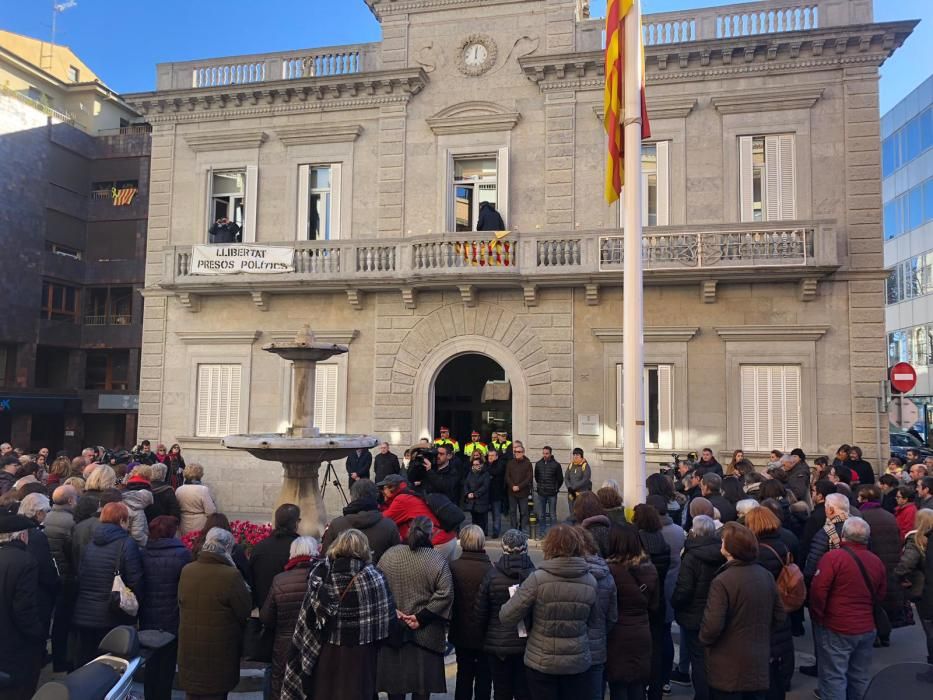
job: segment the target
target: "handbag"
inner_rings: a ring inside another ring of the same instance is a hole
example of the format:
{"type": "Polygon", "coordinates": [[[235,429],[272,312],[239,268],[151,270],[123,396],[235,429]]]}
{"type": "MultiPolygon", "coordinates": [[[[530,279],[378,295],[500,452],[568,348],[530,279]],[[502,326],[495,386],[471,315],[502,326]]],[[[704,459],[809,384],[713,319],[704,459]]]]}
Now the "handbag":
{"type": "Polygon", "coordinates": [[[139,606],[138,600],[135,594],[125,583],[120,572],[120,566],[125,546],[125,539],[121,544],[117,555],[111,592],[110,603],[110,607],[113,612],[120,612],[135,618],[138,614],[139,606]]]}
{"type": "Polygon", "coordinates": [[[889,637],[892,630],[892,626],[889,618],[881,603],[875,600],[875,593],[871,585],[870,580],[864,566],[857,555],[849,549],[845,548],[840,548],[849,554],[855,561],[862,575],[866,587],[873,601],[873,616],[877,634],[880,638],[885,639],[889,637]]]}
{"type": "Polygon", "coordinates": [[[241,658],[245,660],[263,663],[269,663],[273,660],[274,632],[265,628],[259,617],[249,617],[244,628],[241,658]]]}

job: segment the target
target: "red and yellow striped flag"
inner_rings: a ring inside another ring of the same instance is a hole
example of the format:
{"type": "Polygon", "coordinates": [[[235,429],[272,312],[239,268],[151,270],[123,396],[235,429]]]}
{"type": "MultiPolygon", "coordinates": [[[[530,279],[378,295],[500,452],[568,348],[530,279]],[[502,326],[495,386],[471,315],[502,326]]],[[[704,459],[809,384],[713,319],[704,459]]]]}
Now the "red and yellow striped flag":
{"type": "Polygon", "coordinates": [[[119,189],[112,187],[111,193],[114,207],[131,205],[133,199],[138,192],[138,188],[130,186],[119,189]]]}
{"type": "MultiPolygon", "coordinates": [[[[607,202],[611,204],[619,198],[624,181],[623,165],[624,161],[623,113],[624,97],[623,91],[624,65],[624,23],[634,4],[634,0],[607,0],[604,112],[604,123],[608,138],[608,148],[605,191],[607,202]]],[[[643,68],[642,73],[642,83],[639,87],[641,110],[642,139],[650,138],[650,130],[645,93],[643,68]]],[[[642,65],[645,65],[642,51],[642,65]]]]}

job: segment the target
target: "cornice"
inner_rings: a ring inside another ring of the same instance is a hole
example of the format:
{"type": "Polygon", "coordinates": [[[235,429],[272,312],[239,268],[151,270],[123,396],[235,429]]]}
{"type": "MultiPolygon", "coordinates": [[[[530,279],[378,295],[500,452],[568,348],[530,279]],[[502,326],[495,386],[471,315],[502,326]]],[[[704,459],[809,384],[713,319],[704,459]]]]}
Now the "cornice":
{"type": "MultiPolygon", "coordinates": [[[[260,336],[260,330],[247,332],[237,331],[176,331],[175,335],[185,344],[197,345],[252,344],[260,336]]],[[[296,334],[292,334],[292,339],[296,334]]]]}
{"type": "Polygon", "coordinates": [[[780,87],[774,86],[763,92],[758,89],[735,91],[711,96],[711,103],[720,114],[736,114],[797,109],[809,109],[819,100],[825,89],[821,87],[780,87]]]}
{"type": "MultiPolygon", "coordinates": [[[[644,342],[677,342],[686,343],[693,339],[699,331],[699,327],[676,327],[644,327],[644,342]]],[[[595,328],[591,331],[596,338],[605,343],[623,343],[623,328],[595,328]]]]}
{"type": "Polygon", "coordinates": [[[715,329],[720,338],[725,342],[748,341],[778,342],[783,341],[816,341],[822,338],[831,327],[827,325],[748,325],[744,326],[719,327],[715,329]]]}
{"type": "Polygon", "coordinates": [[[237,130],[211,131],[211,132],[183,134],[183,137],[192,151],[197,152],[243,149],[258,149],[268,138],[268,134],[262,130],[250,129],[239,129],[237,130]]]}
{"type": "Polygon", "coordinates": [[[361,124],[321,124],[319,125],[284,127],[275,129],[276,136],[287,146],[294,146],[312,144],[354,142],[364,130],[361,124]]]}
{"type": "MultiPolygon", "coordinates": [[[[342,330],[321,330],[311,329],[316,342],[348,345],[359,336],[360,331],[356,329],[342,330]]],[[[299,330],[279,330],[277,331],[265,331],[264,334],[273,342],[289,342],[294,340],[299,330]]]]}
{"type": "Polygon", "coordinates": [[[520,113],[507,111],[498,105],[488,102],[464,102],[447,108],[426,120],[427,124],[436,135],[476,133],[483,133],[499,131],[511,131],[516,125],[521,117],[520,113]]]}
{"type": "Polygon", "coordinates": [[[163,121],[207,121],[212,118],[227,119],[236,116],[347,109],[358,107],[378,106],[390,102],[406,102],[428,84],[427,74],[420,68],[407,68],[398,70],[380,71],[314,78],[309,78],[207,88],[172,90],[133,94],[127,97],[129,104],[152,122],[163,121]]]}
{"type": "Polygon", "coordinates": [[[390,15],[450,9],[475,6],[486,6],[500,4],[514,4],[518,2],[535,2],[539,0],[364,0],[367,5],[377,20],[381,21],[386,17],[390,15]]]}
{"type": "MultiPolygon", "coordinates": [[[[697,99],[691,96],[687,97],[679,96],[656,96],[648,99],[648,107],[649,119],[652,121],[660,119],[682,119],[687,117],[697,105],[697,99]]],[[[605,111],[604,104],[600,103],[593,105],[594,112],[600,122],[604,121],[605,111]]]]}

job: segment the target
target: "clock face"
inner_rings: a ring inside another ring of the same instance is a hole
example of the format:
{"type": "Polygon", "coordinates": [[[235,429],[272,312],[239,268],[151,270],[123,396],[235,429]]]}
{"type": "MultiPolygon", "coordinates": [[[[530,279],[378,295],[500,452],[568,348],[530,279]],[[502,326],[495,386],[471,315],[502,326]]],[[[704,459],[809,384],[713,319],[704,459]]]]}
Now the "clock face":
{"type": "Polygon", "coordinates": [[[488,57],[488,49],[481,43],[475,42],[466,46],[464,50],[464,63],[468,66],[478,68],[484,64],[488,57]]]}
{"type": "Polygon", "coordinates": [[[455,54],[459,71],[468,76],[476,77],[485,73],[496,64],[497,56],[497,46],[491,37],[480,34],[474,34],[463,38],[459,44],[458,53],[455,54]]]}

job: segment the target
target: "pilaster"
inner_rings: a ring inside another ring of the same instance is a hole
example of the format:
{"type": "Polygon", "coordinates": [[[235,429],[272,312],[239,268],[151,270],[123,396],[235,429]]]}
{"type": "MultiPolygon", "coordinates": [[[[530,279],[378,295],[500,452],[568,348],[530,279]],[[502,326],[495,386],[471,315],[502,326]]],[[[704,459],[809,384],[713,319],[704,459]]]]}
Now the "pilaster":
{"type": "Polygon", "coordinates": [[[378,211],[377,222],[379,235],[384,237],[401,236],[403,228],[406,125],[406,104],[394,104],[380,107],[379,130],[378,211]]]}
{"type": "Polygon", "coordinates": [[[575,138],[574,131],[576,106],[574,93],[570,91],[549,93],[546,96],[545,109],[545,156],[546,160],[545,203],[546,223],[548,227],[565,229],[572,228],[574,220],[574,152],[575,138]]]}

